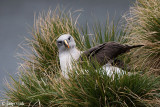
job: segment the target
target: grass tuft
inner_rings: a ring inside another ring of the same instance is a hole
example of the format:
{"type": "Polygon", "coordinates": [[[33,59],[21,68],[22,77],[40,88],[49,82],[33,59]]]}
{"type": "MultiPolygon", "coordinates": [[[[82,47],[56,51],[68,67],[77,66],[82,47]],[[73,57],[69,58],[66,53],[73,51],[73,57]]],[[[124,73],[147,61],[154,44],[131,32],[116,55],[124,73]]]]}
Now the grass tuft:
{"type": "Polygon", "coordinates": [[[158,0],[137,0],[133,7],[131,7],[129,15],[126,18],[127,24],[128,36],[126,37],[128,40],[128,44],[134,45],[138,45],[140,44],[145,45],[145,46],[141,48],[134,52],[135,51],[131,51],[131,65],[134,65],[135,67],[142,68],[146,69],[150,71],[155,72],[158,74],[160,74],[160,32],[160,1],[158,0]]]}
{"type": "Polygon", "coordinates": [[[156,106],[160,105],[158,97],[156,97],[160,94],[158,94],[160,82],[160,78],[152,76],[136,74],[137,75],[128,75],[128,72],[123,75],[119,75],[115,73],[114,75],[110,76],[107,75],[106,71],[101,69],[101,68],[95,71],[95,68],[85,64],[84,66],[88,69],[77,69],[72,71],[69,75],[70,78],[68,80],[64,79],[63,78],[60,82],[56,83],[61,85],[60,86],[57,91],[59,94],[63,96],[62,98],[55,100],[51,102],[57,104],[55,105],[64,106],[87,106],[91,107],[96,106],[94,107],[100,106],[104,107],[107,106],[112,107],[123,106],[121,107],[129,106],[129,107],[133,106],[137,107],[142,106],[140,107],[147,106],[156,106]]]}

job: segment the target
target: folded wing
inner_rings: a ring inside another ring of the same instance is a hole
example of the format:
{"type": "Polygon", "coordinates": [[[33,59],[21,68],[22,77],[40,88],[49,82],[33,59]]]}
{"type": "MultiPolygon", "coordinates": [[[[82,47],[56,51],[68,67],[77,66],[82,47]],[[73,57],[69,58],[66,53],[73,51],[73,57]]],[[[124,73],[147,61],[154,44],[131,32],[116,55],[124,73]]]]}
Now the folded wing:
{"type": "Polygon", "coordinates": [[[114,59],[118,56],[130,50],[130,49],[143,46],[144,45],[133,45],[135,46],[124,45],[114,42],[106,42],[108,43],[104,43],[89,49],[89,50],[86,51],[82,53],[81,58],[83,61],[83,55],[87,57],[86,58],[90,60],[92,59],[97,61],[100,65],[104,65],[108,63],[108,61],[114,59]]]}

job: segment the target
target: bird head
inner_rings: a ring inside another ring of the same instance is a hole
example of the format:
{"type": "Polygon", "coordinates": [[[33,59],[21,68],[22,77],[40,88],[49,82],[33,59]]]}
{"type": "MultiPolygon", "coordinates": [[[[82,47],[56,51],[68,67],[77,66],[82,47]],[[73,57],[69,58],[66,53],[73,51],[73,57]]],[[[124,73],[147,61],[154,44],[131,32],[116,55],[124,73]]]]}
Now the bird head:
{"type": "Polygon", "coordinates": [[[64,34],[60,36],[57,40],[57,46],[60,52],[61,50],[62,52],[65,51],[69,50],[75,47],[76,45],[76,44],[73,37],[69,34],[64,34]]]}

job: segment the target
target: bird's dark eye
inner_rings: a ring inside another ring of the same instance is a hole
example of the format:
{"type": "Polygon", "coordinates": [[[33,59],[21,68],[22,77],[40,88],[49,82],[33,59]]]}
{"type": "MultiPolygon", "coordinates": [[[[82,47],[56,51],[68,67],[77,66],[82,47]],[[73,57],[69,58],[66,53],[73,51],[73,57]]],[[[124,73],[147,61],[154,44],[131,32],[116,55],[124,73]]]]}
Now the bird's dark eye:
{"type": "Polygon", "coordinates": [[[59,41],[56,43],[61,44],[62,44],[62,41],[59,41]]]}
{"type": "Polygon", "coordinates": [[[68,39],[69,41],[71,39],[71,35],[68,39]]]}

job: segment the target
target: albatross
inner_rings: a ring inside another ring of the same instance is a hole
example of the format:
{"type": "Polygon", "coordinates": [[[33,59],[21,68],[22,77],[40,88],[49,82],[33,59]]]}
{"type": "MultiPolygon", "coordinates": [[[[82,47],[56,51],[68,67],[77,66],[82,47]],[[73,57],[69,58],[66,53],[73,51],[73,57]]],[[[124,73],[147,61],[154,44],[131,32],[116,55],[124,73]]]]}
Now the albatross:
{"type": "Polygon", "coordinates": [[[73,67],[73,61],[78,61],[76,60],[81,59],[83,60],[82,56],[84,56],[88,59],[90,60],[92,58],[98,62],[101,66],[105,67],[106,70],[110,72],[114,70],[118,70],[116,71],[118,72],[122,71],[117,67],[114,67],[109,64],[109,60],[110,61],[114,59],[118,56],[129,51],[129,50],[134,48],[144,46],[142,45],[133,45],[135,46],[124,45],[114,42],[106,42],[102,44],[100,44],[83,52],[77,49],[76,44],[73,37],[69,34],[62,34],[57,40],[57,46],[59,51],[59,55],[60,65],[62,71],[62,75],[67,78],[68,78],[68,73],[73,67]]]}

